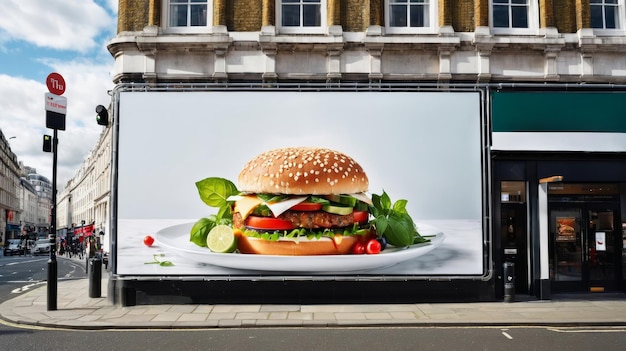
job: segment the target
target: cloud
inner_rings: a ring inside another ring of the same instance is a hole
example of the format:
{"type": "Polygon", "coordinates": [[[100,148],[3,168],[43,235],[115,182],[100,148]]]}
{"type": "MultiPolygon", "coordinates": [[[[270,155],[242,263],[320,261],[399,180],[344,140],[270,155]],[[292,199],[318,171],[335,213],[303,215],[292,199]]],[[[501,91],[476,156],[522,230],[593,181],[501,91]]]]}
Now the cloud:
{"type": "Polygon", "coordinates": [[[65,96],[68,103],[65,131],[58,131],[57,187],[62,189],[68,180],[74,176],[98,141],[103,128],[95,122],[95,106],[100,104],[108,106],[111,98],[106,92],[114,88],[111,72],[115,63],[105,45],[116,33],[117,0],[0,0],[0,55],[12,53],[10,62],[0,68],[0,127],[6,138],[15,137],[9,141],[10,147],[24,165],[36,168],[38,173],[52,180],[52,154],[42,152],[43,134],[53,135],[53,131],[45,127],[44,95],[47,91],[44,78],[51,72],[58,72],[64,77],[66,84],[65,96]],[[27,60],[30,64],[21,64],[27,60]]]}
{"type": "MultiPolygon", "coordinates": [[[[109,29],[116,27],[115,18],[95,2],[87,0],[1,0],[0,5],[0,45],[4,46],[12,40],[18,40],[25,41],[40,47],[81,52],[86,52],[99,44],[96,38],[109,29]]],[[[111,0],[107,0],[107,8],[112,6],[117,9],[111,0]]]]}
{"type": "MultiPolygon", "coordinates": [[[[97,142],[102,129],[95,121],[95,106],[100,104],[108,106],[110,98],[106,91],[113,89],[110,71],[111,63],[96,64],[80,59],[68,62],[48,61],[51,70],[59,73],[64,77],[67,88],[64,95],[67,99],[66,131],[58,131],[57,185],[59,189],[63,188],[68,180],[73,177],[97,142]]],[[[0,74],[0,106],[3,106],[0,121],[0,127],[7,138],[15,136],[10,142],[11,149],[25,165],[36,168],[38,173],[52,179],[52,154],[42,152],[42,139],[44,134],[52,135],[54,131],[45,127],[45,117],[44,96],[47,91],[45,83],[0,74]]]]}

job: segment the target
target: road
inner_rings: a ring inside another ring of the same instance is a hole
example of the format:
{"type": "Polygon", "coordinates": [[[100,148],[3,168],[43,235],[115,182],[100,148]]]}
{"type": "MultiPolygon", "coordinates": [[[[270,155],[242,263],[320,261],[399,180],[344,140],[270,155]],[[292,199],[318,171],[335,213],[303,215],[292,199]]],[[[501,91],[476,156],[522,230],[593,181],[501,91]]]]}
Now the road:
{"type": "MultiPolygon", "coordinates": [[[[17,295],[46,284],[47,278],[49,256],[45,255],[35,256],[9,256],[5,257],[0,254],[0,302],[16,297],[17,295]]],[[[85,265],[81,261],[57,257],[57,272],[58,280],[86,278],[85,265]]]]}
{"type": "MultiPolygon", "coordinates": [[[[73,350],[148,350],[152,351],[193,350],[252,350],[269,351],[294,349],[331,351],[348,350],[522,350],[622,350],[626,344],[626,327],[591,327],[587,328],[525,327],[506,326],[500,327],[427,327],[347,328],[343,327],[291,328],[267,328],[172,330],[102,330],[98,331],[58,330],[0,323],[0,349],[16,351],[45,348],[52,350],[68,349],[73,350]]],[[[0,302],[13,298],[32,289],[46,286],[48,257],[0,256],[0,302]]],[[[85,278],[84,261],[57,258],[59,280],[85,278]]]]}

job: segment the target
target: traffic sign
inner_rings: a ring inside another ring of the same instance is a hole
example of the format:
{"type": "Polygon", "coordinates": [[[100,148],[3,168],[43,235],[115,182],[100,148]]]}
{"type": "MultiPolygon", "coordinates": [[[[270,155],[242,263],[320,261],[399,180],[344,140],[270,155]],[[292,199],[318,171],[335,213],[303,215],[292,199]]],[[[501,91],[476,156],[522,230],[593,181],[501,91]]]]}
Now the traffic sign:
{"type": "Polygon", "coordinates": [[[61,114],[66,114],[67,108],[67,98],[50,93],[45,93],[45,110],[55,112],[61,114]]]}
{"type": "Polygon", "coordinates": [[[65,91],[66,86],[64,78],[59,74],[55,72],[53,72],[48,75],[46,79],[46,84],[48,89],[50,93],[61,96],[65,91]]]}

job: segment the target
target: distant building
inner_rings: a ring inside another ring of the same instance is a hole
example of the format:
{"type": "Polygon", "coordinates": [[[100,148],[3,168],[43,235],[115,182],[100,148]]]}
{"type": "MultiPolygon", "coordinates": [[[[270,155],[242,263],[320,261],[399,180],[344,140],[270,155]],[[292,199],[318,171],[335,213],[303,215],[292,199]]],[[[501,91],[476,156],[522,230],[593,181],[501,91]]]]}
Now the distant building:
{"type": "Polygon", "coordinates": [[[2,131],[0,129],[0,246],[4,246],[7,239],[20,237],[20,222],[19,217],[20,207],[18,193],[17,193],[20,182],[20,169],[17,157],[11,149],[9,142],[2,131]]]}
{"type": "Polygon", "coordinates": [[[46,177],[39,174],[33,168],[27,168],[28,173],[27,176],[28,181],[33,185],[37,194],[38,204],[37,202],[36,217],[36,222],[35,224],[37,235],[41,237],[49,234],[48,231],[51,221],[52,195],[52,182],[46,177]]]}
{"type": "Polygon", "coordinates": [[[83,241],[85,237],[95,235],[105,253],[109,249],[108,232],[110,197],[111,158],[111,137],[110,128],[104,128],[97,142],[73,177],[67,183],[65,187],[57,196],[57,206],[56,220],[57,236],[69,240],[76,240],[83,241]]]}

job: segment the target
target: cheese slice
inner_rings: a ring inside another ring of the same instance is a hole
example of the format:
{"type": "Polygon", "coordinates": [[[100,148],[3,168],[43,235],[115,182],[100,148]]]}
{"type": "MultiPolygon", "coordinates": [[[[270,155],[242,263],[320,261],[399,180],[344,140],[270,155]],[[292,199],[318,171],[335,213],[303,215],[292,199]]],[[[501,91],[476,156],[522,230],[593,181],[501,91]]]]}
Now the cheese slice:
{"type": "Polygon", "coordinates": [[[309,196],[300,196],[296,197],[291,197],[279,202],[271,203],[265,203],[270,209],[274,216],[277,217],[292,207],[306,200],[309,196]]]}
{"type": "Polygon", "coordinates": [[[354,193],[349,195],[355,198],[360,201],[364,202],[370,205],[373,205],[373,203],[371,199],[371,197],[364,193],[354,193]]]}
{"type": "MultiPolygon", "coordinates": [[[[251,195],[235,195],[228,198],[227,201],[235,201],[234,211],[240,213],[245,220],[254,210],[258,206],[262,204],[266,204],[274,216],[277,217],[294,206],[306,200],[309,196],[294,196],[278,202],[266,203],[253,194],[251,195]]],[[[371,205],[372,203],[371,198],[364,193],[349,194],[349,195],[359,200],[371,205]]]]}
{"type": "Polygon", "coordinates": [[[244,219],[258,206],[264,202],[255,195],[245,195],[243,196],[238,196],[239,198],[235,201],[234,211],[240,213],[244,219]]]}

